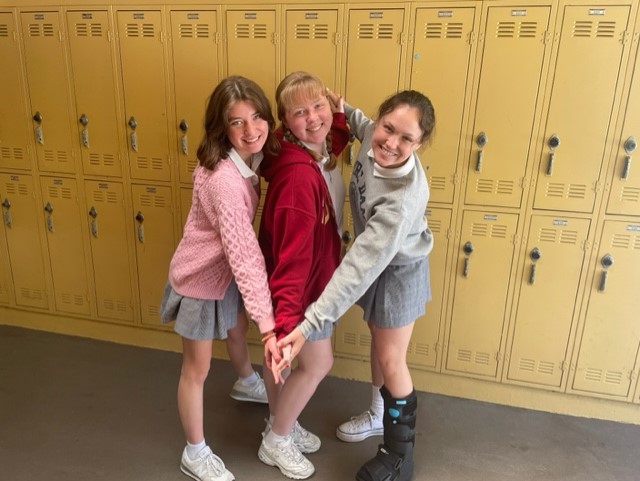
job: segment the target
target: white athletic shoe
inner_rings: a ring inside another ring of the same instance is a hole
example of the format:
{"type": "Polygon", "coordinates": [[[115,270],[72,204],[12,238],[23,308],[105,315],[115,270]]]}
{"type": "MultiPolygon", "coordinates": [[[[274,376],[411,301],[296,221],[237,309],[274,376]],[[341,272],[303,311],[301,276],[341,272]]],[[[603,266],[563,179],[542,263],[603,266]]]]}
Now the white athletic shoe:
{"type": "Polygon", "coordinates": [[[188,476],[197,481],[234,481],[235,477],[231,472],[227,470],[222,460],[212,452],[208,446],[200,451],[194,461],[190,459],[185,448],[183,452],[180,467],[181,471],[188,476]]]}
{"type": "Polygon", "coordinates": [[[265,384],[263,379],[258,374],[258,379],[254,384],[247,386],[241,383],[239,379],[234,383],[230,396],[232,398],[239,401],[253,402],[267,404],[268,402],[265,384]]]}
{"type": "MultiPolygon", "coordinates": [[[[290,435],[291,434],[294,445],[299,449],[301,453],[308,454],[317,452],[321,446],[321,441],[319,437],[302,427],[296,419],[290,435]]],[[[271,425],[268,419],[266,419],[266,427],[262,434],[263,438],[266,436],[271,429],[271,425]]]]}
{"type": "Polygon", "coordinates": [[[294,444],[291,436],[287,436],[284,440],[278,443],[273,447],[269,447],[263,438],[258,454],[259,459],[264,463],[270,466],[278,467],[282,474],[293,479],[306,479],[313,475],[315,471],[313,464],[306,458],[294,444]]]}
{"type": "Polygon", "coordinates": [[[336,436],[341,440],[347,442],[359,442],[371,436],[381,436],[384,432],[383,423],[382,419],[376,416],[369,410],[357,416],[352,417],[351,420],[344,423],[339,426],[336,431],[336,436]]]}

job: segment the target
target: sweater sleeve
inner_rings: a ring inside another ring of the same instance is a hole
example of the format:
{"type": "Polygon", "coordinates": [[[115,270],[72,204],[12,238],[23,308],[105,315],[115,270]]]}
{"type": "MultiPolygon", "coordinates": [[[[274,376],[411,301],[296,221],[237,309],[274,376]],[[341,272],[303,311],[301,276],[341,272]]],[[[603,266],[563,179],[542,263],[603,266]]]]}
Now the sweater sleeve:
{"type": "Polygon", "coordinates": [[[314,329],[321,330],[326,322],[335,322],[360,298],[389,264],[399,250],[402,241],[411,227],[411,223],[406,217],[400,203],[389,204],[383,200],[368,221],[365,229],[356,239],[346,254],[320,297],[306,309],[304,321],[299,326],[306,339],[314,329]]]}
{"type": "MultiPolygon", "coordinates": [[[[244,302],[248,314],[256,323],[261,333],[268,332],[274,328],[274,317],[264,258],[260,249],[252,224],[252,215],[246,199],[242,181],[239,177],[229,175],[229,171],[222,171],[214,180],[210,199],[214,213],[218,219],[221,238],[224,251],[244,302]]],[[[209,209],[205,209],[206,215],[211,215],[209,209]]]]}

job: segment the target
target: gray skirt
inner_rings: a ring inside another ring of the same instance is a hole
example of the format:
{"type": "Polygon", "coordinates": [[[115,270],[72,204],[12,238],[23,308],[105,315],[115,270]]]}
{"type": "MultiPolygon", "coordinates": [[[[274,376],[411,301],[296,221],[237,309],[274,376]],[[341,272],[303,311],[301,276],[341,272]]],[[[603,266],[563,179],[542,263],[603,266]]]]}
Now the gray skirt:
{"type": "Polygon", "coordinates": [[[180,295],[172,287],[169,282],[166,283],[160,307],[160,318],[163,324],[175,321],[174,330],[183,337],[194,340],[226,339],[228,330],[236,326],[238,313],[243,311],[244,307],[236,283],[232,280],[222,300],[206,300],[193,298],[180,295]]]}
{"type": "Polygon", "coordinates": [[[380,328],[397,328],[410,324],[425,313],[425,305],[431,298],[429,275],[429,259],[426,257],[410,265],[391,265],[387,267],[365,293],[356,303],[364,310],[364,320],[380,328]]]}

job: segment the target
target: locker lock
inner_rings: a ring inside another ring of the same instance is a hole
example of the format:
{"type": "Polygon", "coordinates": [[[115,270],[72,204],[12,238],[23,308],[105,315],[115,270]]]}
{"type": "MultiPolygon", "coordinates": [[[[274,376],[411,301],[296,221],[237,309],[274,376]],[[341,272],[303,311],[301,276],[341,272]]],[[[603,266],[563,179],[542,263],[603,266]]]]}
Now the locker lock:
{"type": "Polygon", "coordinates": [[[611,254],[606,254],[602,257],[601,262],[601,264],[604,269],[608,269],[613,263],[613,258],[611,254]]]}
{"type": "Polygon", "coordinates": [[[535,262],[541,258],[541,252],[539,248],[537,247],[534,247],[530,253],[530,256],[531,260],[535,262]]]}
{"type": "Polygon", "coordinates": [[[128,120],[128,124],[130,128],[135,130],[137,126],[137,122],[135,118],[133,116],[128,120]]]}
{"type": "Polygon", "coordinates": [[[488,138],[485,132],[481,132],[477,135],[476,139],[476,143],[478,147],[483,148],[487,143],[488,142],[488,138]]]}
{"type": "Polygon", "coordinates": [[[88,213],[94,220],[96,218],[98,214],[94,206],[92,206],[88,213]]]}
{"type": "Polygon", "coordinates": [[[188,123],[183,119],[182,119],[179,125],[180,130],[186,133],[186,132],[188,129],[188,123]]]}
{"type": "Polygon", "coordinates": [[[5,209],[9,209],[11,205],[11,204],[8,198],[5,198],[2,203],[2,205],[5,209]]]}
{"type": "Polygon", "coordinates": [[[629,137],[625,142],[623,145],[625,151],[629,156],[637,147],[637,143],[634,137],[629,137]]]}
{"type": "Polygon", "coordinates": [[[89,122],[88,118],[84,113],[80,116],[79,120],[80,124],[81,124],[86,127],[89,122]]]}
{"type": "Polygon", "coordinates": [[[473,251],[474,249],[473,244],[469,241],[468,241],[464,244],[463,249],[463,250],[466,255],[470,255],[473,251]]]}
{"type": "Polygon", "coordinates": [[[557,148],[560,144],[560,140],[559,137],[555,134],[554,134],[549,138],[548,142],[548,146],[552,149],[553,149],[557,148]]]}
{"type": "Polygon", "coordinates": [[[138,211],[135,217],[136,220],[140,223],[142,223],[144,220],[144,214],[143,216],[142,212],[138,211]]]}
{"type": "Polygon", "coordinates": [[[42,114],[38,111],[34,114],[33,119],[33,120],[37,122],[37,123],[41,123],[43,119],[42,114]]]}
{"type": "Polygon", "coordinates": [[[528,282],[530,285],[534,285],[536,276],[537,268],[537,262],[541,257],[541,252],[538,247],[534,247],[530,253],[530,257],[532,261],[529,276],[528,282]]]}
{"type": "Polygon", "coordinates": [[[341,237],[343,243],[346,245],[350,243],[352,239],[352,235],[351,235],[350,231],[344,231],[341,237]]]}
{"type": "Polygon", "coordinates": [[[598,291],[603,292],[605,291],[608,278],[608,269],[613,263],[613,256],[608,253],[602,257],[601,262],[603,269],[601,276],[600,281],[598,288],[598,291]]]}
{"type": "Polygon", "coordinates": [[[463,246],[463,250],[465,254],[465,256],[463,268],[463,275],[465,278],[469,277],[470,263],[470,255],[473,251],[474,249],[473,244],[469,241],[467,241],[463,246]]]}

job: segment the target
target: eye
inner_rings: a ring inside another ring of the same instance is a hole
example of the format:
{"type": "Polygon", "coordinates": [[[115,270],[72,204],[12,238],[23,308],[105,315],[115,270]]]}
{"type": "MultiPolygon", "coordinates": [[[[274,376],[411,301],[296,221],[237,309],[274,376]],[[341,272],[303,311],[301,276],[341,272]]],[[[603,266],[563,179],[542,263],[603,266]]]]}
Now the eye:
{"type": "Polygon", "coordinates": [[[238,119],[234,119],[230,121],[229,125],[233,127],[237,127],[242,125],[243,121],[238,119]]]}
{"type": "Polygon", "coordinates": [[[384,124],[386,125],[383,125],[383,129],[388,133],[392,133],[393,131],[392,127],[388,125],[384,124]]]}
{"type": "Polygon", "coordinates": [[[297,117],[303,116],[305,112],[304,109],[296,109],[293,111],[293,115],[297,117]]]}
{"type": "Polygon", "coordinates": [[[263,119],[263,117],[260,113],[256,112],[253,116],[252,118],[255,120],[259,120],[263,119]]]}

